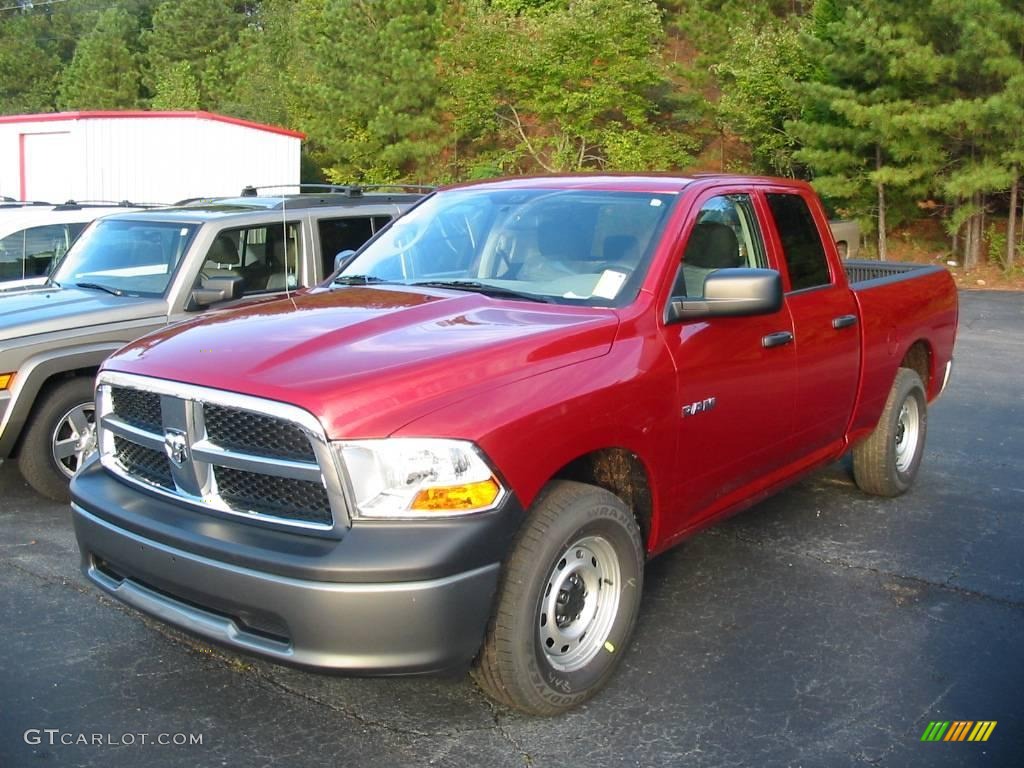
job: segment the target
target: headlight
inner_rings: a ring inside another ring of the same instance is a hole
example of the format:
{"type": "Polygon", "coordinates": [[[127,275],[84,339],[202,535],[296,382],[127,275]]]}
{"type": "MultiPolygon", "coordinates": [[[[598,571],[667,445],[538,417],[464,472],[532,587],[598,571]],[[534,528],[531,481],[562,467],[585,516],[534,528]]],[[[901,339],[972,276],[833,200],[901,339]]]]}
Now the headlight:
{"type": "Polygon", "coordinates": [[[493,509],[502,498],[504,489],[473,443],[458,440],[427,438],[391,438],[333,443],[334,448],[347,469],[354,494],[357,516],[372,518],[399,518],[461,515],[493,509]]]}

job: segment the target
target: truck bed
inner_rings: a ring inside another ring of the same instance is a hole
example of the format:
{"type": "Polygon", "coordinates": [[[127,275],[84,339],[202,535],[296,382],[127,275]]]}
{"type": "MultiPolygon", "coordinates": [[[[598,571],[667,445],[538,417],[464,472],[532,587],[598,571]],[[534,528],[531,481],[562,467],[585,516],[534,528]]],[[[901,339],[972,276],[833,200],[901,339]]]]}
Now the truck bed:
{"type": "Polygon", "coordinates": [[[883,282],[891,282],[900,280],[913,276],[918,276],[928,272],[943,271],[942,267],[930,265],[884,262],[868,260],[848,260],[841,263],[845,271],[851,288],[855,290],[862,287],[872,287],[883,282]]]}

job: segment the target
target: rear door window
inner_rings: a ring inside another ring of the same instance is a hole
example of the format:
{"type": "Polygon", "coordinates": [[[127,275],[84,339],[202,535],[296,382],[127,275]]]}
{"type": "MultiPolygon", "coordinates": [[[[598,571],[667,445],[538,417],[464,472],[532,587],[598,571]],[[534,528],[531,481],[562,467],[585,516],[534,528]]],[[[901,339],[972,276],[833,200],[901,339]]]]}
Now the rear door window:
{"type": "Polygon", "coordinates": [[[795,291],[830,285],[831,276],[823,244],[811,211],[803,197],[794,194],[770,193],[766,197],[779,235],[790,279],[790,290],[795,291]]]}

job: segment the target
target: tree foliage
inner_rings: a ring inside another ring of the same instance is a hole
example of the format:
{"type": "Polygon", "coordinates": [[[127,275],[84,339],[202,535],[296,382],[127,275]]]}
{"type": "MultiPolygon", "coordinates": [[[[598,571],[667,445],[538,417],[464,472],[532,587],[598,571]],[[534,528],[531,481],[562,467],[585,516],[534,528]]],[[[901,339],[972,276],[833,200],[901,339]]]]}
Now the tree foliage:
{"type": "MultiPolygon", "coordinates": [[[[1019,181],[1024,160],[1024,11],[1019,0],[772,0],[755,4],[742,0],[124,0],[70,0],[51,4],[15,4],[0,13],[0,110],[6,114],[129,107],[214,111],[295,128],[307,133],[304,173],[337,181],[444,181],[489,175],[551,171],[731,168],[805,177],[843,211],[877,224],[880,254],[885,254],[886,229],[927,209],[943,216],[953,249],[969,266],[983,256],[992,211],[1020,209],[1019,181]]],[[[1011,267],[1023,228],[1011,217],[1003,262],[1011,267]]]]}
{"type": "Polygon", "coordinates": [[[58,106],[62,109],[114,109],[139,107],[141,100],[141,83],[139,58],[138,19],[121,7],[114,6],[99,14],[94,27],[82,37],[77,46],[70,64],[64,69],[60,79],[58,106]]]}

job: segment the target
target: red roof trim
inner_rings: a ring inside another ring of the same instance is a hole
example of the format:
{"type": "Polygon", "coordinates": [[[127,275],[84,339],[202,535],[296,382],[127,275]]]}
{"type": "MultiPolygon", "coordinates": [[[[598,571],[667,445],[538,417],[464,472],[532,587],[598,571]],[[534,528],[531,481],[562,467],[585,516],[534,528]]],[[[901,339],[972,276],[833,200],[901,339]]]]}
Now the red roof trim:
{"type": "Polygon", "coordinates": [[[27,122],[49,122],[105,118],[109,119],[128,118],[185,118],[204,119],[236,125],[301,139],[305,139],[306,135],[300,132],[223,115],[202,111],[159,111],[125,110],[123,111],[86,111],[0,116],[0,124],[27,122]]]}

